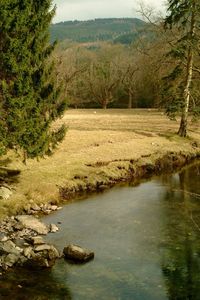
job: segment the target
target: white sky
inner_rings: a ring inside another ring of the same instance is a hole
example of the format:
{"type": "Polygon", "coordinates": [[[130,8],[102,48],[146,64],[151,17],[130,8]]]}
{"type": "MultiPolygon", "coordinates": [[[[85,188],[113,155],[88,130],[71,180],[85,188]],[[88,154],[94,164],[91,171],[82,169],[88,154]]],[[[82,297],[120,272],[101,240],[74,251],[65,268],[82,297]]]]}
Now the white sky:
{"type": "MultiPolygon", "coordinates": [[[[57,5],[57,10],[56,15],[54,19],[54,23],[62,21],[75,20],[86,20],[98,18],[121,17],[139,17],[137,10],[139,6],[138,3],[141,3],[141,1],[135,0],[53,0],[53,3],[57,5]]],[[[155,7],[158,11],[164,11],[164,6],[165,0],[143,0],[142,2],[146,5],[155,7]]]]}

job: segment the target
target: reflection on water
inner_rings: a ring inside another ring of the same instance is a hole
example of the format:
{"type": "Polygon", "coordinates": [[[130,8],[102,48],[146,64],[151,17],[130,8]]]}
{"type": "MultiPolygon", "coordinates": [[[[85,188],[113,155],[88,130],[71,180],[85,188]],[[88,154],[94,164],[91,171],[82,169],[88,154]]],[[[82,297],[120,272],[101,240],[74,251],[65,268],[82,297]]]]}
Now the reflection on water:
{"type": "Polygon", "coordinates": [[[105,193],[65,206],[63,210],[45,218],[44,222],[53,223],[62,222],[59,233],[49,235],[47,239],[62,249],[66,244],[73,242],[92,249],[96,254],[94,261],[82,266],[68,264],[65,260],[60,260],[51,271],[44,271],[39,273],[18,271],[9,273],[0,280],[0,299],[56,299],[87,299],[110,300],[114,299],[131,300],[200,299],[200,164],[184,169],[180,174],[162,176],[135,187],[127,187],[115,188],[105,193]]]}
{"type": "Polygon", "coordinates": [[[65,282],[61,282],[55,278],[52,273],[48,270],[38,271],[31,271],[18,269],[14,271],[10,272],[0,279],[0,299],[19,300],[54,300],[58,299],[67,300],[71,300],[72,298],[68,287],[65,282]]]}
{"type": "Polygon", "coordinates": [[[200,299],[200,166],[198,165],[186,169],[176,176],[172,176],[170,179],[171,182],[165,196],[165,202],[170,204],[166,208],[166,217],[168,214],[168,218],[174,218],[174,222],[168,222],[166,229],[167,246],[163,248],[162,263],[162,268],[165,279],[166,286],[168,294],[168,299],[200,299]]]}

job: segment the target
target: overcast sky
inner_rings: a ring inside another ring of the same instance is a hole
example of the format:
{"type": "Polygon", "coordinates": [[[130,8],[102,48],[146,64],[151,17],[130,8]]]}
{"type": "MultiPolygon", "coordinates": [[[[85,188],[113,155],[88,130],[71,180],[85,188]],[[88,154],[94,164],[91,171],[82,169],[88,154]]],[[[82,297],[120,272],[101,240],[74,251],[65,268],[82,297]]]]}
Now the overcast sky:
{"type": "MultiPolygon", "coordinates": [[[[53,21],[56,22],[71,20],[85,20],[98,18],[119,17],[138,17],[137,11],[138,5],[138,0],[53,0],[54,4],[56,4],[57,8],[56,16],[53,21]]],[[[166,0],[144,0],[143,2],[148,5],[154,6],[157,10],[164,10],[163,5],[166,0]]]]}

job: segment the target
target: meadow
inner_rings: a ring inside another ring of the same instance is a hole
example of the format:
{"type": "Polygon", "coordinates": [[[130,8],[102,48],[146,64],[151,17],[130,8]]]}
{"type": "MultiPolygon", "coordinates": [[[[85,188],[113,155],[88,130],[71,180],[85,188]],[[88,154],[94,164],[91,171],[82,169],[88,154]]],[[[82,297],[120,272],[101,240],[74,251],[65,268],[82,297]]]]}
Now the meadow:
{"type": "Polygon", "coordinates": [[[176,135],[179,125],[179,120],[170,121],[163,112],[153,109],[149,110],[135,109],[130,110],[126,109],[111,109],[107,110],[95,109],[85,109],[81,110],[68,110],[62,119],[57,122],[54,126],[59,125],[64,122],[68,128],[66,136],[53,155],[39,160],[28,160],[26,166],[22,163],[21,158],[10,152],[8,157],[12,158],[12,162],[9,167],[22,170],[18,183],[14,184],[12,197],[8,200],[1,200],[0,205],[0,216],[17,213],[31,201],[39,204],[48,202],[57,203],[60,201],[60,189],[65,188],[75,192],[78,186],[84,188],[90,184],[94,185],[98,182],[105,183],[113,179],[122,178],[129,166],[131,160],[137,163],[153,163],[156,158],[164,156],[168,152],[200,153],[200,130],[199,123],[190,121],[188,138],[182,138],[176,135]]]}

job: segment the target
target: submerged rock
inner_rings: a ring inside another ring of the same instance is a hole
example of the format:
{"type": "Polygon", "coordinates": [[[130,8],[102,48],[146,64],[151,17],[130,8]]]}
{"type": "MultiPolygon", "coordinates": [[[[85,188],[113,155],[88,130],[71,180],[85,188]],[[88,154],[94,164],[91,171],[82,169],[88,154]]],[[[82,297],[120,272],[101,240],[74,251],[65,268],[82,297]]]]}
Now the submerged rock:
{"type": "Polygon", "coordinates": [[[75,262],[82,263],[87,262],[93,259],[94,257],[94,252],[91,251],[87,249],[85,249],[77,245],[74,245],[72,244],[64,248],[63,253],[66,259],[73,260],[75,262]]]}
{"type": "Polygon", "coordinates": [[[50,224],[50,232],[52,233],[56,233],[58,230],[59,232],[59,230],[58,226],[54,224],[50,224]]]}

